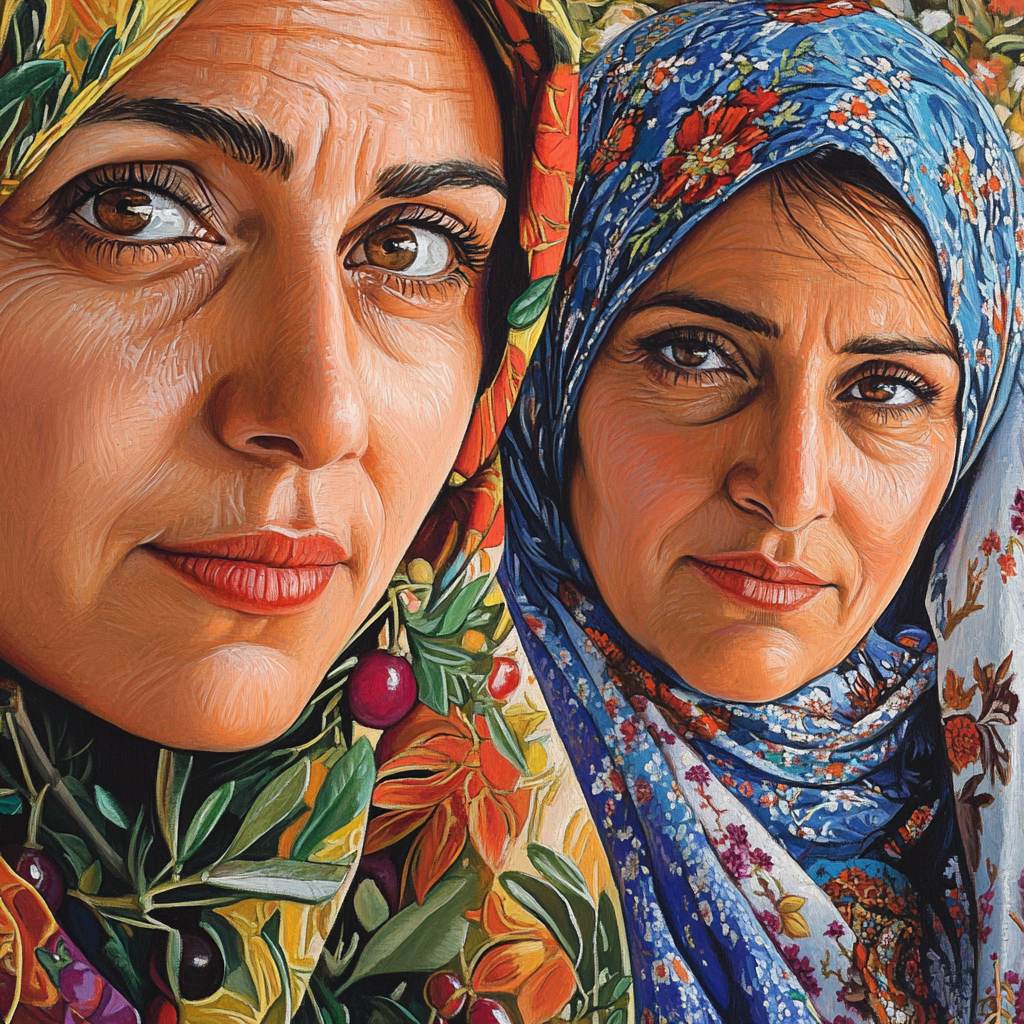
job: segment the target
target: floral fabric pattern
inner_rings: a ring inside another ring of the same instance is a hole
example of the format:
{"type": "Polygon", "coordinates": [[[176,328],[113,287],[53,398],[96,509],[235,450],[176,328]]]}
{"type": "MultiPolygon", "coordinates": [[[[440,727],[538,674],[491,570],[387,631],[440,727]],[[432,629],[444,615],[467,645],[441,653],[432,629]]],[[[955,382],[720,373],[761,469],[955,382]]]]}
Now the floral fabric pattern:
{"type": "Polygon", "coordinates": [[[1024,963],[1017,869],[1007,882],[989,876],[1023,860],[1008,850],[1011,816],[1003,799],[1015,782],[1012,736],[1017,706],[1007,623],[1021,622],[1020,611],[982,614],[979,578],[1009,603],[1018,585],[1011,521],[1023,472],[995,486],[996,467],[1020,466],[1021,187],[1015,157],[986,98],[938,45],[884,12],[856,0],[801,4],[739,1],[727,4],[696,3],[651,17],[624,35],[587,71],[581,91],[581,164],[593,170],[575,192],[567,256],[539,352],[504,440],[509,531],[502,578],[526,649],[599,826],[624,899],[637,1002],[649,1022],[806,1021],[936,1024],[993,1018],[990,1002],[1016,999],[1016,964],[1024,963]],[[617,313],[694,226],[762,169],[781,165],[827,145],[849,150],[871,162],[903,196],[933,242],[964,381],[956,481],[971,481],[955,490],[944,509],[930,624],[879,623],[839,666],[780,701],[754,707],[716,702],[695,692],[630,642],[604,608],[565,523],[562,503],[567,441],[588,369],[617,313]],[[992,635],[986,648],[959,638],[984,622],[992,635]],[[976,838],[959,837],[976,813],[976,838]],[[994,493],[1005,518],[992,523],[994,493]]]}

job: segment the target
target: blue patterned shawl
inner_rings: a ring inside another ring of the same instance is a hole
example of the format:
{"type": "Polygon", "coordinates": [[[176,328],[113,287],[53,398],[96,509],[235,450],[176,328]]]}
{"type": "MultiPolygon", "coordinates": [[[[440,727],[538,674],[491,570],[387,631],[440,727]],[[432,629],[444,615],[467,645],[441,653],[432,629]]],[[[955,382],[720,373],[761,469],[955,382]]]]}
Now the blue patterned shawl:
{"type": "Polygon", "coordinates": [[[938,45],[860,0],[803,5],[738,0],[679,7],[641,22],[590,67],[581,102],[581,167],[564,273],[556,284],[553,311],[503,443],[509,533],[502,576],[523,640],[608,850],[624,902],[641,1024],[876,1020],[913,1024],[982,1018],[998,1005],[1023,1015],[1024,919],[1024,842],[1010,843],[1022,803],[1011,768],[1018,742],[1010,651],[1024,614],[1013,558],[1024,528],[1021,392],[1021,187],[1016,163],[990,107],[938,45]],[[908,595],[921,608],[928,598],[932,630],[879,623],[841,665],[786,697],[765,705],[726,704],[698,694],[624,635],[603,605],[565,524],[563,500],[568,439],[587,371],[618,312],[691,229],[754,176],[825,146],[844,148],[869,160],[903,196],[933,243],[964,377],[955,492],[947,503],[931,593],[908,595]],[[989,586],[995,619],[977,601],[981,586],[989,586]]]}

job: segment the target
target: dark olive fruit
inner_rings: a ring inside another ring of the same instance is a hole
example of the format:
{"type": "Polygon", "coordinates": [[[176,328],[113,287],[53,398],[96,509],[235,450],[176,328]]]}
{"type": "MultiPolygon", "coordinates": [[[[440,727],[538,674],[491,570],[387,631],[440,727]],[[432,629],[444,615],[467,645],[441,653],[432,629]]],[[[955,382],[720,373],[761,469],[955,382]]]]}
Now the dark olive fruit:
{"type": "Polygon", "coordinates": [[[467,1019],[467,1024],[512,1024],[512,1019],[505,1007],[498,1001],[486,998],[474,1000],[470,1007],[467,1019]]]}
{"type": "Polygon", "coordinates": [[[395,914],[398,910],[400,891],[400,879],[398,870],[387,849],[362,856],[359,866],[359,873],[361,877],[367,877],[373,880],[381,894],[387,902],[390,914],[395,914]]]}
{"type": "Polygon", "coordinates": [[[515,660],[505,657],[495,657],[487,685],[491,696],[497,700],[503,700],[516,690],[520,681],[520,670],[515,660]]]}
{"type": "Polygon", "coordinates": [[[411,710],[417,699],[417,684],[410,664],[406,659],[379,650],[370,652],[359,659],[347,683],[348,702],[353,718],[362,725],[370,728],[385,729],[396,724],[411,710]]]}
{"type": "Polygon", "coordinates": [[[467,1000],[468,995],[466,987],[458,976],[451,972],[439,971],[429,976],[424,989],[424,998],[429,1007],[443,1019],[454,1017],[461,1011],[467,1000]]]}
{"type": "Polygon", "coordinates": [[[65,892],[65,883],[61,872],[55,861],[49,855],[39,848],[20,846],[8,846],[0,850],[0,854],[15,873],[30,884],[38,891],[49,909],[55,912],[61,905],[65,892]]]}
{"type": "Polygon", "coordinates": [[[178,976],[179,990],[183,999],[194,1001],[205,999],[215,994],[224,984],[224,960],[219,948],[211,936],[204,931],[199,930],[194,932],[180,932],[181,948],[181,958],[178,976]]]}

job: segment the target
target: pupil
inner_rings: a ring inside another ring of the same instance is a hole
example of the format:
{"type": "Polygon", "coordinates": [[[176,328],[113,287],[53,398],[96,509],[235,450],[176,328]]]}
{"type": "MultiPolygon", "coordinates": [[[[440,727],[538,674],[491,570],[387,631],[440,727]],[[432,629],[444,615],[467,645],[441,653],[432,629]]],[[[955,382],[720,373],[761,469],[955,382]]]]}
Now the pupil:
{"type": "Polygon", "coordinates": [[[125,188],[107,189],[94,199],[94,214],[99,224],[105,229],[115,234],[129,235],[138,233],[150,224],[153,214],[153,202],[150,194],[140,190],[125,188]]]}
{"type": "Polygon", "coordinates": [[[393,271],[403,271],[412,265],[418,256],[419,248],[415,233],[407,227],[396,225],[373,231],[366,240],[365,247],[368,261],[376,266],[393,271]]]}
{"type": "Polygon", "coordinates": [[[895,389],[893,385],[876,379],[877,380],[869,380],[863,390],[865,397],[874,401],[885,401],[891,399],[895,393],[895,389]]]}

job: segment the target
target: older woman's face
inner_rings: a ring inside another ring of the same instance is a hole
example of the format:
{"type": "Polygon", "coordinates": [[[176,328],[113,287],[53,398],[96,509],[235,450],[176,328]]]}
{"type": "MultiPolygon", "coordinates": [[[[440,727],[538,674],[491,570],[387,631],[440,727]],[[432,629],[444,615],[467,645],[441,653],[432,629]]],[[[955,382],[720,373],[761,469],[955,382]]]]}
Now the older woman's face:
{"type": "Polygon", "coordinates": [[[784,215],[773,213],[769,185],[755,183],[723,206],[664,262],[615,324],[585,383],[578,419],[579,453],[569,487],[575,533],[607,606],[631,637],[701,691],[727,699],[762,701],[782,696],[839,662],[869,629],[900,587],[949,482],[955,458],[959,370],[932,254],[905,230],[921,273],[917,280],[851,214],[791,201],[792,210],[832,254],[828,263],[784,215]]]}
{"type": "Polygon", "coordinates": [[[0,655],[36,680],[125,729],[179,748],[237,749],[270,740],[294,720],[325,671],[380,594],[445,481],[468,423],[482,366],[483,267],[504,210],[500,119],[483,60],[449,0],[319,0],[203,0],[176,30],[61,142],[0,212],[0,655]]]}

